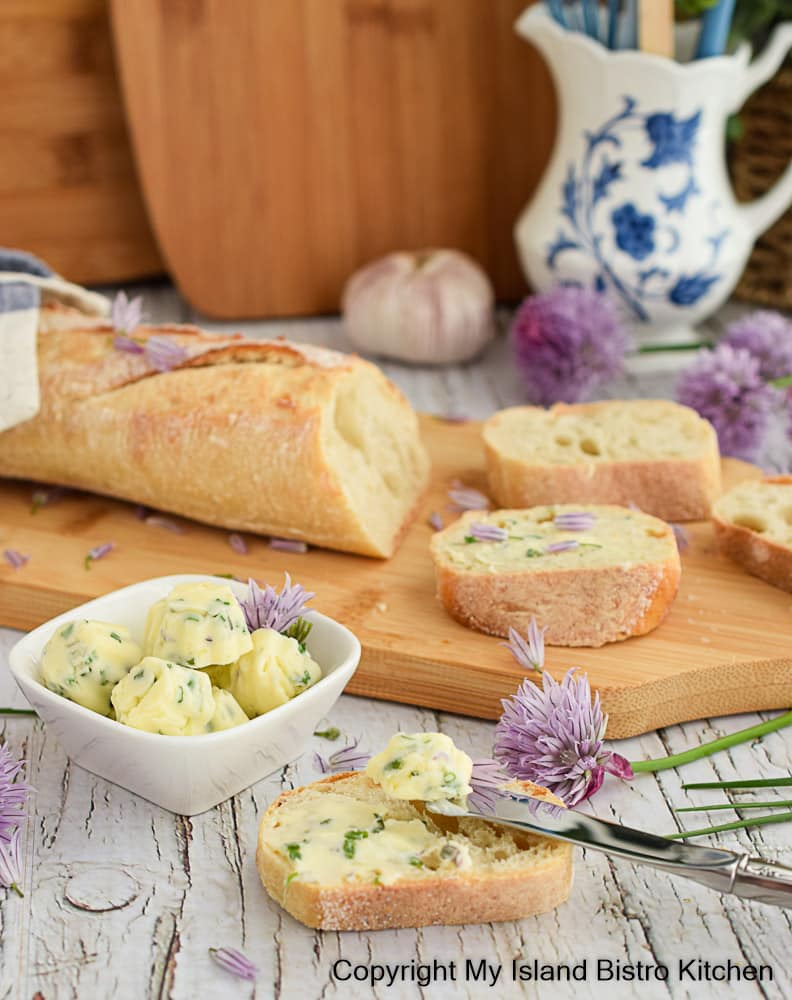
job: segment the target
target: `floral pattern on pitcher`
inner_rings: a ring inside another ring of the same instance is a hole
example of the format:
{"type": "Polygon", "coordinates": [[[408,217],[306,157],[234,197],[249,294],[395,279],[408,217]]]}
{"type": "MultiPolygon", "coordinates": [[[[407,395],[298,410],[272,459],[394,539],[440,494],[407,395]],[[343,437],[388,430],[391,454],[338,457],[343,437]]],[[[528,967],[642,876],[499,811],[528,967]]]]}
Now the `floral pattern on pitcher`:
{"type": "Polygon", "coordinates": [[[702,268],[688,274],[672,268],[683,239],[680,227],[685,225],[686,211],[691,200],[705,197],[695,175],[695,148],[702,116],[700,109],[683,118],[668,112],[641,113],[635,98],[625,97],[623,109],[604,123],[597,131],[584,133],[585,149],[580,163],[569,163],[562,187],[561,212],[566,221],[546,250],[545,262],[550,271],[558,274],[560,256],[575,252],[587,256],[595,265],[594,285],[598,290],[613,289],[639,321],[650,321],[650,302],[662,300],[678,307],[690,307],[704,297],[722,277],[717,267],[721,250],[731,231],[720,223],[720,203],[712,200],[707,207],[708,231],[703,234],[702,268]],[[652,204],[638,205],[633,198],[619,198],[620,186],[630,171],[668,172],[667,187],[658,189],[654,178],[645,191],[654,192],[652,204]],[[643,150],[631,163],[625,141],[636,133],[643,150]]]}

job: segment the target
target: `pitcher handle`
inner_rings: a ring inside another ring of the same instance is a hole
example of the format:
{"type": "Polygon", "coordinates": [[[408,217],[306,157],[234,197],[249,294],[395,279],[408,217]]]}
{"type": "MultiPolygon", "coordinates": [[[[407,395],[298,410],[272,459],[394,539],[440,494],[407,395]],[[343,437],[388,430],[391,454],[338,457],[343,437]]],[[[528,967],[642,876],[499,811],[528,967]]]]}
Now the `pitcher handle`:
{"type": "MultiPolygon", "coordinates": [[[[739,109],[748,97],[775,73],[792,47],[792,22],[786,22],[776,28],[760,56],[746,67],[735,98],[734,110],[739,109]]],[[[758,237],[777,220],[792,203],[792,161],[778,180],[763,196],[747,204],[740,205],[739,209],[754,237],[758,237]]]]}

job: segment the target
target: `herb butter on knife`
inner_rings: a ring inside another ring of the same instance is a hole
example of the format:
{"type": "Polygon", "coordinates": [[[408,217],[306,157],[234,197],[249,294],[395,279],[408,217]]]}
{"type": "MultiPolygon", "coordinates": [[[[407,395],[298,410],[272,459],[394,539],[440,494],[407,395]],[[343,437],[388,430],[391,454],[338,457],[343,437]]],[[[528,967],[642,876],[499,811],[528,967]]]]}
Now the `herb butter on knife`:
{"type": "Polygon", "coordinates": [[[384,750],[370,759],[366,768],[367,776],[382,787],[390,796],[400,799],[430,801],[445,799],[461,800],[471,793],[470,781],[473,765],[472,758],[457,748],[447,735],[439,733],[399,733],[393,736],[384,750]]]}

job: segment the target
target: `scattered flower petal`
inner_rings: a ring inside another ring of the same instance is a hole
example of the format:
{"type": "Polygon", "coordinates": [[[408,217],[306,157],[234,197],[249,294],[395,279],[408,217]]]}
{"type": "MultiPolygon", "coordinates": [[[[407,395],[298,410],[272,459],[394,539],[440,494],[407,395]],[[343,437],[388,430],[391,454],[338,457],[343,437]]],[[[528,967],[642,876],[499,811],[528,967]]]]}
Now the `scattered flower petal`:
{"type": "Polygon", "coordinates": [[[3,555],[5,560],[13,569],[18,570],[27,564],[30,559],[30,555],[21,553],[19,551],[11,549],[5,549],[3,555]]]}
{"type": "Polygon", "coordinates": [[[545,552],[548,553],[559,553],[573,550],[579,547],[579,542],[575,539],[569,539],[552,543],[546,547],[545,552]]]}
{"type": "Polygon", "coordinates": [[[326,760],[319,755],[314,755],[321,760],[320,766],[324,773],[334,773],[351,770],[359,770],[365,767],[370,758],[370,754],[358,749],[360,738],[355,738],[352,742],[329,756],[326,760]],[[321,766],[326,764],[326,770],[321,766]]]}
{"type": "Polygon", "coordinates": [[[134,510],[134,514],[137,519],[141,521],[145,521],[149,515],[149,509],[143,505],[137,505],[134,510]]]}
{"type": "Polygon", "coordinates": [[[447,493],[454,509],[463,511],[468,510],[488,510],[491,506],[491,502],[487,496],[475,489],[466,486],[456,479],[447,493]]]}
{"type": "Polygon", "coordinates": [[[581,512],[565,512],[556,515],[554,519],[554,527],[560,530],[567,531],[586,531],[591,530],[594,526],[596,518],[593,513],[580,511],[581,512]]]}
{"type": "Polygon", "coordinates": [[[308,552],[308,546],[306,542],[299,540],[271,537],[269,540],[269,547],[275,550],[300,554],[308,552]]]}
{"type": "Polygon", "coordinates": [[[227,971],[239,978],[254,982],[258,976],[258,969],[245,955],[233,948],[209,948],[209,954],[216,963],[227,971]]]}
{"type": "Polygon", "coordinates": [[[602,714],[598,692],[593,700],[587,676],[577,676],[572,668],[558,684],[547,671],[543,673],[541,688],[526,679],[512,698],[502,701],[503,712],[496,728],[494,754],[512,776],[540,784],[556,794],[570,807],[593,795],[600,788],[606,771],[625,779],[632,776],[632,770],[626,760],[602,747],[608,718],[602,714]]]}
{"type": "Polygon", "coordinates": [[[499,643],[511,651],[518,663],[526,669],[541,673],[544,667],[545,653],[544,635],[547,628],[540,628],[534,616],[532,616],[529,624],[526,641],[514,627],[509,627],[509,641],[505,643],[499,643]]]}
{"type": "Polygon", "coordinates": [[[299,584],[292,585],[289,574],[285,573],[285,582],[279,594],[269,583],[262,589],[252,578],[248,580],[248,596],[240,601],[248,626],[252,630],[263,628],[269,628],[282,633],[299,620],[305,611],[307,603],[316,596],[313,592],[308,592],[299,584]]]}
{"type": "Polygon", "coordinates": [[[182,525],[169,518],[156,514],[144,515],[144,521],[148,526],[160,528],[176,534],[180,534],[184,533],[185,529],[182,525]]]}
{"type": "Polygon", "coordinates": [[[163,372],[169,371],[184,363],[188,356],[187,350],[168,337],[160,335],[153,335],[147,339],[145,346],[145,353],[147,362],[158,371],[163,372]]]}
{"type": "Polygon", "coordinates": [[[145,349],[143,344],[125,334],[116,334],[113,339],[113,344],[114,348],[123,352],[138,355],[143,354],[145,349]]]}
{"type": "Polygon", "coordinates": [[[318,770],[323,774],[329,773],[330,767],[326,758],[318,752],[314,752],[313,757],[314,764],[317,770],[318,770]]]}
{"type": "Polygon", "coordinates": [[[103,558],[114,550],[115,546],[113,542],[106,542],[92,548],[85,557],[85,570],[90,569],[93,562],[103,558]]]}
{"type": "Polygon", "coordinates": [[[444,527],[442,518],[439,512],[433,510],[428,519],[429,525],[436,531],[443,530],[444,527]]]}
{"type": "Polygon", "coordinates": [[[30,788],[28,784],[19,777],[24,764],[24,759],[15,759],[5,745],[0,745],[0,842],[10,843],[12,831],[19,825],[30,788]]]}
{"type": "Polygon", "coordinates": [[[228,541],[231,548],[239,554],[247,554],[248,548],[244,539],[239,533],[233,533],[229,535],[228,541]]]}
{"type": "Polygon", "coordinates": [[[474,522],[470,525],[469,536],[476,541],[485,542],[500,542],[505,541],[508,537],[508,532],[504,529],[495,525],[491,525],[483,522],[474,522]]]}
{"type": "Polygon", "coordinates": [[[31,497],[31,513],[35,514],[40,508],[52,504],[70,492],[67,488],[61,487],[53,487],[45,489],[38,489],[34,491],[31,497]]]}
{"type": "Polygon", "coordinates": [[[686,530],[682,525],[671,522],[670,525],[676,540],[678,550],[681,552],[685,550],[689,547],[689,538],[686,530]]]}
{"type": "Polygon", "coordinates": [[[138,296],[130,300],[125,291],[121,290],[116,295],[111,306],[111,322],[115,330],[123,334],[129,334],[141,323],[142,315],[143,296],[138,296]]]}

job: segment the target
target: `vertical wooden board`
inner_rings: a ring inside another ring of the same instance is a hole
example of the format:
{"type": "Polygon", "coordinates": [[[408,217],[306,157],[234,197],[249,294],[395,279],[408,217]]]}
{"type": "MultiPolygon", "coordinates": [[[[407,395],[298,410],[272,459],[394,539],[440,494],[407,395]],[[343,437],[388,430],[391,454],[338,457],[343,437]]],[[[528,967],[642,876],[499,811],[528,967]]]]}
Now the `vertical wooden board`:
{"type": "Polygon", "coordinates": [[[146,0],[131,4],[111,0],[117,53],[138,162],[153,222],[172,272],[192,305],[210,315],[229,317],[335,311],[345,279],[356,266],[393,249],[448,245],[468,251],[491,272],[501,296],[517,297],[524,288],[513,245],[512,225],[538,178],[551,144],[554,119],[552,88],[538,54],[514,35],[513,24],[524,0],[271,0],[267,3],[185,0],[169,6],[146,0]]]}
{"type": "Polygon", "coordinates": [[[0,219],[3,244],[27,249],[43,257],[56,269],[75,281],[92,282],[123,280],[159,273],[163,266],[148,223],[136,177],[115,73],[106,0],[5,0],[0,6],[0,88],[3,92],[0,107],[0,219]]]}

